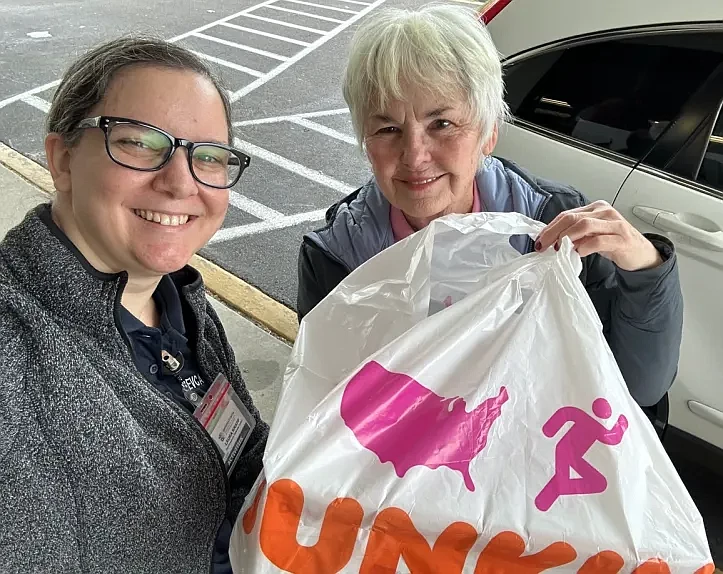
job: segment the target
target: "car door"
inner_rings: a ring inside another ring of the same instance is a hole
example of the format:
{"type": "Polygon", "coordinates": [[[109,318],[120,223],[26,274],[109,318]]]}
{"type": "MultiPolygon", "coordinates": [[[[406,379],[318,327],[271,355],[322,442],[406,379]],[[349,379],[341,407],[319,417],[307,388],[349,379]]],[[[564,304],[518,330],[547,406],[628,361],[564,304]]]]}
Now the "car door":
{"type": "Polygon", "coordinates": [[[716,291],[723,287],[723,261],[716,242],[723,222],[721,180],[721,123],[716,118],[720,102],[723,55],[722,24],[697,27],[630,30],[605,38],[582,38],[562,49],[554,49],[519,59],[506,69],[507,99],[514,117],[512,126],[503,131],[495,154],[514,160],[540,176],[567,183],[584,192],[590,200],[604,199],[614,204],[640,231],[665,233],[679,245],[681,278],[686,306],[684,343],[678,377],[670,394],[670,424],[723,448],[723,305],[716,298],[716,291]],[[672,217],[679,219],[677,229],[688,233],[659,230],[672,217]]]}
{"type": "Polygon", "coordinates": [[[701,99],[698,111],[679,121],[693,123],[698,127],[685,140],[675,154],[661,165],[654,154],[644,159],[625,182],[613,205],[642,232],[659,233],[675,242],[684,301],[684,330],[678,374],[669,394],[669,424],[723,449],[723,279],[723,112],[723,65],[701,99]]]}

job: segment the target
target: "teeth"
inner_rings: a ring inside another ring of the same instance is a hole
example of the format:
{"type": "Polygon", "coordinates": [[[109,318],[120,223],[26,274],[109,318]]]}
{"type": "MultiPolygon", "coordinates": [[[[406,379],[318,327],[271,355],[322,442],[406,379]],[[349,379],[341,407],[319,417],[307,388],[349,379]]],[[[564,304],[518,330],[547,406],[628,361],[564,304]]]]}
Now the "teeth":
{"type": "Polygon", "coordinates": [[[190,215],[169,215],[157,212],[153,212],[148,210],[134,210],[134,213],[140,217],[145,219],[148,221],[152,221],[164,226],[177,226],[186,224],[189,219],[190,215]]]}
{"type": "Polygon", "coordinates": [[[427,179],[425,180],[412,182],[413,185],[421,185],[435,181],[439,177],[432,177],[434,178],[427,179]]]}

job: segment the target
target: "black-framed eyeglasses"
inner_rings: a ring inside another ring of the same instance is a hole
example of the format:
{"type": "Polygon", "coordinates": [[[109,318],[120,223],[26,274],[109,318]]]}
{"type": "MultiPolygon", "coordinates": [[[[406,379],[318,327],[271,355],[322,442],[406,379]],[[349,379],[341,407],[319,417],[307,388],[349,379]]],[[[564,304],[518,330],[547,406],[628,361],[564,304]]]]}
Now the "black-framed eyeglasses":
{"type": "Polygon", "coordinates": [[[190,171],[195,180],[204,185],[218,189],[226,189],[234,186],[250,163],[250,157],[238,150],[226,145],[212,142],[195,143],[181,138],[177,138],[153,125],[127,118],[104,116],[98,116],[84,119],[77,124],[76,129],[99,128],[104,132],[107,153],[114,162],[124,167],[139,171],[157,171],[162,169],[170,160],[177,149],[183,146],[187,151],[188,163],[190,171]]]}

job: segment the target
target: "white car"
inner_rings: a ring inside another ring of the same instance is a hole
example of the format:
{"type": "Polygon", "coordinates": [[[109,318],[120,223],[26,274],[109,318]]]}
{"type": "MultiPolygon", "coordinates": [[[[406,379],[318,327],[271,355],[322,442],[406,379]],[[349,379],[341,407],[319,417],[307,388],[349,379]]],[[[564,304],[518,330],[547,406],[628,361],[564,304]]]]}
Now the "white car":
{"type": "Polygon", "coordinates": [[[657,425],[665,428],[664,445],[674,451],[698,452],[692,445],[703,447],[703,462],[723,460],[723,361],[723,61],[723,0],[490,0],[480,11],[503,58],[508,102],[515,120],[503,129],[494,154],[512,160],[539,176],[571,185],[593,200],[605,199],[641,231],[667,235],[676,244],[685,307],[683,344],[677,377],[667,397],[657,408],[657,425]]]}

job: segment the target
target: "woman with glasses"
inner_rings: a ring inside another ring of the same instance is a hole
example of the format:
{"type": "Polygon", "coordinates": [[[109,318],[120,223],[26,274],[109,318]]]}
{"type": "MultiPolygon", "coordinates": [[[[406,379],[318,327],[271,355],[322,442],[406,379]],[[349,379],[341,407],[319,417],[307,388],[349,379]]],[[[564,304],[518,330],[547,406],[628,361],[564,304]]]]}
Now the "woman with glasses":
{"type": "Polygon", "coordinates": [[[111,572],[200,574],[230,572],[228,544],[231,528],[248,491],[259,474],[268,428],[252,403],[219,320],[206,298],[200,274],[186,264],[223,224],[230,194],[250,160],[233,146],[227,93],[197,56],[173,44],[147,39],[120,39],[89,52],[72,65],[56,91],[48,118],[47,161],[57,192],[52,203],[35,208],[0,244],[0,495],[0,572],[111,572]]]}

